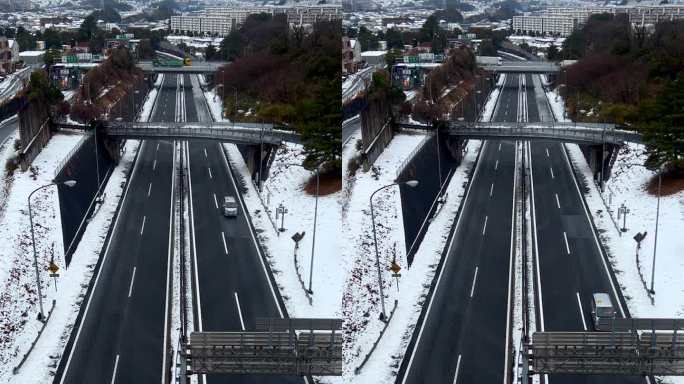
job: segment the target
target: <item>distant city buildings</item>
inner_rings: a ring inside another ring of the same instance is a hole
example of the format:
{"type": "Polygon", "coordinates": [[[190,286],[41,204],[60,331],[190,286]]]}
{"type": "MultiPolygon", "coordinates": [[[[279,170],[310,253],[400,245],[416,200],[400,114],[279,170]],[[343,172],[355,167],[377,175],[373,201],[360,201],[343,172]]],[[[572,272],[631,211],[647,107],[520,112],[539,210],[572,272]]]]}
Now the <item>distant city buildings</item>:
{"type": "Polygon", "coordinates": [[[217,36],[226,36],[233,30],[240,27],[250,14],[266,13],[274,15],[285,14],[290,25],[311,25],[317,21],[342,19],[342,6],[334,4],[325,4],[313,6],[274,6],[233,8],[221,7],[208,7],[201,13],[189,15],[172,16],[170,20],[170,30],[177,33],[194,33],[217,36]]]}
{"type": "Polygon", "coordinates": [[[540,34],[562,36],[568,36],[574,29],[582,26],[591,15],[603,13],[618,14],[625,14],[633,25],[641,26],[654,25],[659,22],[684,18],[684,5],[660,5],[656,6],[635,6],[631,7],[615,6],[589,7],[549,7],[541,15],[532,15],[514,16],[512,22],[512,29],[516,32],[527,34],[540,34]]]}

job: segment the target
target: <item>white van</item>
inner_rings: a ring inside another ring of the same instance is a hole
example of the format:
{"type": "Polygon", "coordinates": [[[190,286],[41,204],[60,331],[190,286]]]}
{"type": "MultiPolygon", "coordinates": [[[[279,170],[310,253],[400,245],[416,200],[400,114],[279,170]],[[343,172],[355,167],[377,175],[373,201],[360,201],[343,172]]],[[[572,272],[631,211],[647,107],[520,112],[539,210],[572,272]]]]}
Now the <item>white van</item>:
{"type": "Polygon", "coordinates": [[[600,325],[602,319],[613,319],[616,317],[616,313],[610,297],[607,293],[594,293],[592,296],[592,317],[594,325],[595,330],[600,331],[609,331],[608,324],[600,325]]]}
{"type": "Polygon", "coordinates": [[[223,208],[223,212],[224,216],[229,217],[236,217],[238,213],[238,208],[236,199],[232,196],[225,196],[224,199],[223,208]]]}

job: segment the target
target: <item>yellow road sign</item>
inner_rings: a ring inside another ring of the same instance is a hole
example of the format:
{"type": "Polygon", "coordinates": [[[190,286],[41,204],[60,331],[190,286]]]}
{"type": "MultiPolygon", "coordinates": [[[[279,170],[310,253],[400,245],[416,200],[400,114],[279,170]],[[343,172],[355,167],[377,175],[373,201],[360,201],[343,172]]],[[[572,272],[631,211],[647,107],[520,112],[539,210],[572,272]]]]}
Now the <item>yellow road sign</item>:
{"type": "Polygon", "coordinates": [[[59,272],[59,267],[53,262],[51,261],[49,265],[48,270],[53,274],[57,273],[58,270],[59,272]]]}

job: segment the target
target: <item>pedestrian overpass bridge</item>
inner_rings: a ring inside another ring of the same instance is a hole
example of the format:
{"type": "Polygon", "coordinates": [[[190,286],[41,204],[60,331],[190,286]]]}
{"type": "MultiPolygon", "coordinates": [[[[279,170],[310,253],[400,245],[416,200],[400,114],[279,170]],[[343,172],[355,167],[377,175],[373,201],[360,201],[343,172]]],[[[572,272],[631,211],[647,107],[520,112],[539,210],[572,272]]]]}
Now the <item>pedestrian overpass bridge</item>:
{"type": "Polygon", "coordinates": [[[497,73],[527,73],[546,74],[555,73],[560,71],[560,67],[558,64],[551,62],[529,61],[504,61],[500,64],[492,64],[480,65],[480,67],[486,70],[497,73]]]}
{"type": "Polygon", "coordinates": [[[216,62],[196,61],[191,64],[193,65],[178,67],[154,66],[152,61],[139,61],[136,65],[145,72],[164,73],[176,73],[199,74],[215,73],[223,66],[228,64],[228,62],[220,61],[222,62],[216,62]]]}
{"type": "Polygon", "coordinates": [[[280,129],[271,124],[247,123],[213,122],[196,123],[176,122],[103,122],[103,129],[107,136],[134,139],[176,139],[187,140],[200,139],[251,145],[258,144],[268,144],[279,145],[284,142],[300,143],[300,135],[294,131],[280,129]]]}
{"type": "MultiPolygon", "coordinates": [[[[609,144],[620,145],[626,142],[642,143],[642,135],[634,131],[626,130],[615,124],[591,123],[556,122],[521,123],[491,122],[449,122],[446,131],[452,136],[480,139],[511,139],[534,140],[548,140],[566,142],[572,142],[580,144],[609,144]]],[[[428,130],[432,130],[432,125],[398,123],[400,128],[428,130]]]]}

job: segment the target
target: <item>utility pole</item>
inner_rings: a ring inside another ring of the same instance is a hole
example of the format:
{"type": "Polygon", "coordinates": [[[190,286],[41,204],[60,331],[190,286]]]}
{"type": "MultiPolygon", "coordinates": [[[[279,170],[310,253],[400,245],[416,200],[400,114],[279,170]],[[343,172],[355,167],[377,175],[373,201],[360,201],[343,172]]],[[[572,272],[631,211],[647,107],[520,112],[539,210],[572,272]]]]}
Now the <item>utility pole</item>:
{"type": "Polygon", "coordinates": [[[316,188],[315,201],[314,218],[313,233],[310,266],[309,286],[308,289],[309,293],[313,295],[312,286],[313,266],[314,262],[315,248],[316,228],[317,224],[317,210],[319,190],[319,183],[320,163],[316,168],[316,188]]]}
{"type": "Polygon", "coordinates": [[[658,235],[659,213],[660,200],[662,179],[662,168],[660,168],[658,176],[658,191],[656,216],[655,233],[653,255],[652,267],[651,282],[651,286],[650,288],[651,294],[655,294],[654,287],[655,268],[656,260],[657,243],[658,235]]]}

